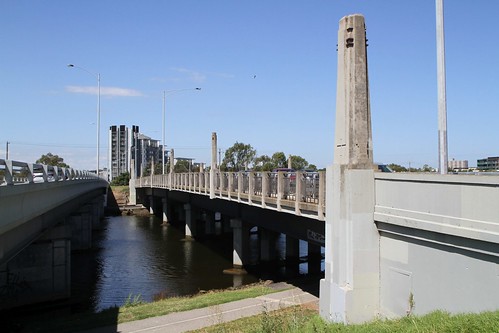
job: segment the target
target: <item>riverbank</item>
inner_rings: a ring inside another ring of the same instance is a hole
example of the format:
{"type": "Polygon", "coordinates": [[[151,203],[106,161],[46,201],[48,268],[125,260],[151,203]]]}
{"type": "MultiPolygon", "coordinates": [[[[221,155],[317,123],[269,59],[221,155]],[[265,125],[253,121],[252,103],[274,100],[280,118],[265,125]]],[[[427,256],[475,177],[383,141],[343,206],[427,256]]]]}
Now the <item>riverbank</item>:
{"type": "Polygon", "coordinates": [[[474,314],[465,314],[451,315],[442,311],[436,311],[423,316],[409,316],[392,320],[376,320],[368,323],[355,325],[347,325],[335,323],[326,323],[315,310],[301,306],[283,309],[271,312],[265,311],[258,315],[229,322],[221,323],[190,332],[197,333],[236,332],[255,333],[286,333],[297,332],[366,333],[459,333],[499,333],[499,311],[474,314]]]}
{"type": "MultiPolygon", "coordinates": [[[[40,333],[49,332],[58,332],[63,333],[78,332],[105,327],[104,332],[116,331],[118,324],[134,321],[202,308],[207,308],[234,301],[253,298],[270,294],[293,287],[285,284],[273,284],[268,281],[237,288],[231,288],[206,292],[201,292],[193,296],[177,297],[171,297],[148,303],[144,302],[140,295],[131,295],[122,307],[112,307],[96,313],[89,312],[73,314],[62,313],[40,314],[34,314],[20,318],[12,316],[2,318],[2,332],[36,332],[40,333]]],[[[102,332],[100,329],[95,332],[102,332]]]]}
{"type": "Polygon", "coordinates": [[[499,311],[474,314],[465,314],[451,315],[442,311],[433,312],[424,316],[409,316],[393,320],[379,319],[368,323],[356,325],[347,325],[325,322],[318,314],[318,299],[300,289],[284,283],[274,283],[266,282],[240,288],[201,293],[192,297],[176,297],[145,304],[137,297],[131,296],[126,304],[121,307],[109,309],[97,314],[83,314],[67,317],[56,316],[33,318],[27,318],[13,330],[8,321],[1,328],[7,328],[6,332],[63,332],[101,333],[114,332],[130,333],[147,331],[177,333],[184,332],[212,333],[221,332],[277,333],[304,332],[332,332],[347,333],[370,332],[392,333],[397,332],[431,333],[462,332],[499,332],[499,311]]]}
{"type": "Polygon", "coordinates": [[[108,206],[106,210],[106,215],[111,216],[127,215],[142,216],[146,216],[150,215],[149,211],[141,204],[137,205],[131,205],[129,202],[129,186],[110,186],[110,190],[108,193],[108,206]]]}

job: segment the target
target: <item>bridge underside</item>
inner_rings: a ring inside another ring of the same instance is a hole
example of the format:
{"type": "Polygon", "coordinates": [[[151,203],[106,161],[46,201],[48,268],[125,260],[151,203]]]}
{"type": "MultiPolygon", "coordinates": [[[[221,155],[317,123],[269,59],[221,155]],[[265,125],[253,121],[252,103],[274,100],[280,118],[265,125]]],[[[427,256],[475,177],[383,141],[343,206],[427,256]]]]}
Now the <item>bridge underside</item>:
{"type": "MultiPolygon", "coordinates": [[[[25,305],[68,298],[71,293],[71,250],[76,249],[83,249],[91,247],[91,230],[97,226],[103,211],[105,187],[94,187],[93,189],[83,186],[83,190],[78,191],[76,187],[62,186],[58,184],[48,184],[49,186],[42,184],[34,184],[34,186],[15,185],[9,193],[10,187],[2,193],[2,198],[6,198],[5,202],[18,203],[14,208],[28,206],[18,214],[11,214],[16,220],[3,219],[0,237],[0,309],[7,309],[25,305]],[[63,189],[67,189],[66,196],[60,193],[63,189]]],[[[10,207],[2,206],[3,212],[10,207]]]]}
{"type": "Polygon", "coordinates": [[[0,266],[6,263],[10,260],[17,254],[47,231],[51,229],[57,224],[73,212],[86,203],[99,196],[103,195],[103,189],[96,189],[80,195],[73,199],[63,203],[33,218],[28,220],[14,228],[0,234],[1,253],[0,260],[0,266]]]}
{"type": "Polygon", "coordinates": [[[212,199],[205,195],[157,188],[137,188],[137,201],[146,205],[149,204],[149,197],[153,197],[160,203],[162,198],[183,204],[188,203],[200,210],[205,210],[213,212],[219,212],[223,215],[233,218],[241,219],[251,225],[264,228],[272,231],[285,234],[294,238],[303,240],[315,245],[324,246],[325,223],[322,221],[271,209],[262,209],[261,207],[248,205],[243,202],[222,199],[218,198],[212,199]]]}

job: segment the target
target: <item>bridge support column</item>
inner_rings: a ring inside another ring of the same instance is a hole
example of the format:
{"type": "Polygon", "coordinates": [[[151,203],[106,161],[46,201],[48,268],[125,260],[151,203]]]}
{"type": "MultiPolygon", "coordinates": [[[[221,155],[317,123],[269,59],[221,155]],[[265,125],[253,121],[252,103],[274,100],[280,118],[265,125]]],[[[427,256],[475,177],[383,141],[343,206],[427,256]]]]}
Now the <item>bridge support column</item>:
{"type": "Polygon", "coordinates": [[[150,215],[154,215],[155,211],[154,196],[150,195],[152,196],[149,196],[149,211],[150,215]]]}
{"type": "Polygon", "coordinates": [[[194,236],[195,238],[196,228],[196,221],[193,217],[191,204],[184,204],[185,218],[185,239],[188,240],[192,240],[194,236]]]}
{"type": "Polygon", "coordinates": [[[136,185],[135,187],[136,180],[135,163],[135,162],[132,158],[130,167],[132,171],[131,173],[131,177],[129,181],[129,200],[128,204],[132,205],[136,205],[137,203],[136,185]]]}
{"type": "Polygon", "coordinates": [[[263,228],[259,228],[260,244],[260,260],[263,262],[269,262],[274,261],[278,259],[277,246],[277,241],[280,234],[276,232],[263,228]]]}
{"type": "Polygon", "coordinates": [[[225,233],[230,233],[232,230],[231,226],[230,217],[225,215],[222,215],[221,218],[222,229],[222,233],[227,234],[225,233]]]}
{"type": "Polygon", "coordinates": [[[163,225],[167,225],[168,223],[168,202],[167,198],[162,198],[162,217],[163,225]]]}
{"type": "Polygon", "coordinates": [[[286,235],[286,261],[295,262],[299,261],[299,239],[286,235]]]}
{"type": "Polygon", "coordinates": [[[364,17],[358,14],[343,17],[339,22],[338,39],[338,54],[337,87],[334,153],[334,165],[327,168],[326,217],[326,244],[325,277],[320,283],[320,314],[325,320],[347,323],[359,323],[375,319],[380,312],[379,279],[380,274],[379,235],[373,219],[374,213],[374,174],[371,120],[367,63],[367,49],[364,17]]]}
{"type": "Polygon", "coordinates": [[[216,229],[214,217],[213,212],[205,212],[202,214],[202,218],[204,222],[205,226],[205,234],[208,235],[213,235],[216,233],[216,229]]]}
{"type": "Polygon", "coordinates": [[[91,202],[90,207],[90,213],[92,217],[92,229],[97,230],[101,229],[101,219],[104,213],[103,199],[102,197],[98,197],[91,202]]]}
{"type": "Polygon", "coordinates": [[[70,239],[71,231],[68,225],[61,224],[48,231],[33,243],[28,246],[15,257],[7,263],[0,267],[0,288],[7,292],[1,297],[5,297],[0,304],[0,309],[4,309],[34,303],[67,298],[70,296],[71,288],[70,278],[71,250],[71,243],[70,239]]]}
{"type": "Polygon", "coordinates": [[[100,219],[98,213],[99,215],[99,204],[95,202],[97,201],[93,201],[83,206],[78,210],[77,215],[81,215],[84,219],[88,219],[92,230],[96,230],[100,229],[100,219]]]}
{"type": "Polygon", "coordinates": [[[84,212],[68,217],[65,224],[68,224],[71,230],[71,250],[85,250],[91,248],[92,244],[92,220],[91,215],[84,212]]]}
{"type": "Polygon", "coordinates": [[[310,243],[307,243],[308,261],[308,274],[320,274],[321,270],[321,263],[322,257],[321,250],[321,246],[310,243]]]}
{"type": "Polygon", "coordinates": [[[300,240],[296,238],[286,235],[285,238],[285,255],[286,275],[290,277],[296,276],[299,274],[300,254],[300,240]]]}
{"type": "Polygon", "coordinates": [[[222,214],[219,212],[215,212],[214,217],[215,222],[214,220],[215,233],[218,235],[222,234],[223,232],[222,214]]]}
{"type": "Polygon", "coordinates": [[[249,233],[250,229],[248,225],[239,218],[235,218],[230,220],[231,226],[233,230],[233,269],[224,270],[224,273],[231,274],[246,274],[246,271],[244,269],[244,265],[247,259],[249,252],[249,233]]]}

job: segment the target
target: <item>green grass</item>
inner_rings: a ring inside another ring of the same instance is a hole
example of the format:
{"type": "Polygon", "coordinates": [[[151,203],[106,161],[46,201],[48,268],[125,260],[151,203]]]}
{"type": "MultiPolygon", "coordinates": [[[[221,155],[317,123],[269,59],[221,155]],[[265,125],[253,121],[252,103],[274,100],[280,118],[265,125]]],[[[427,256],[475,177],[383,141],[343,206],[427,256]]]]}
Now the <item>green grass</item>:
{"type": "Polygon", "coordinates": [[[476,314],[469,314],[451,315],[445,312],[437,311],[424,316],[410,316],[395,320],[377,320],[369,323],[357,325],[348,325],[327,323],[321,319],[316,310],[305,309],[300,307],[295,307],[267,313],[265,312],[258,316],[242,319],[227,323],[222,323],[196,332],[217,333],[221,332],[276,333],[329,332],[334,333],[393,333],[398,332],[421,333],[468,333],[472,332],[495,333],[499,332],[499,311],[476,314]]]}
{"type": "Polygon", "coordinates": [[[100,327],[111,326],[115,326],[120,323],[164,315],[175,312],[185,311],[200,308],[214,306],[225,303],[242,299],[256,297],[272,293],[277,291],[269,287],[267,283],[261,283],[234,289],[229,289],[221,291],[212,291],[188,297],[173,297],[150,303],[142,303],[140,296],[130,295],[123,306],[107,309],[98,313],[82,313],[71,315],[63,315],[65,314],[46,316],[47,315],[33,316],[27,318],[17,319],[2,326],[7,328],[7,332],[11,331],[20,332],[75,332],[100,327]]]}

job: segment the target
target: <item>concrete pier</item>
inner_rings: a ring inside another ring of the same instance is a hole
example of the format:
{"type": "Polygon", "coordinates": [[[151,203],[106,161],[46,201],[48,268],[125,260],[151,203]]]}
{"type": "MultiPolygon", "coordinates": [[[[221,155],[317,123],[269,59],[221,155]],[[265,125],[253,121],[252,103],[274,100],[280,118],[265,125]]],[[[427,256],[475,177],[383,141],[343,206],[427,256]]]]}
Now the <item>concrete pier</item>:
{"type": "Polygon", "coordinates": [[[23,305],[66,298],[70,296],[71,288],[70,278],[71,266],[71,226],[61,223],[45,233],[6,264],[0,266],[0,288],[6,291],[0,303],[0,309],[10,308],[23,305]]]}
{"type": "Polygon", "coordinates": [[[80,212],[70,216],[66,220],[66,224],[70,225],[71,233],[71,244],[72,250],[83,250],[91,248],[92,244],[92,220],[90,214],[84,212],[80,212]]]}
{"type": "Polygon", "coordinates": [[[250,229],[247,223],[243,222],[241,218],[235,218],[230,220],[230,223],[233,230],[233,268],[231,269],[224,270],[224,273],[231,274],[246,274],[246,271],[244,269],[244,264],[246,263],[249,253],[249,233],[250,229]]]}
{"type": "Polygon", "coordinates": [[[320,283],[320,315],[327,320],[346,323],[369,321],[373,319],[379,314],[379,235],[373,222],[374,206],[374,182],[372,152],[372,139],[367,60],[366,29],[363,15],[344,16],[340,21],[338,35],[338,61],[334,163],[327,170],[326,213],[326,242],[325,277],[320,283]]]}
{"type": "Polygon", "coordinates": [[[162,198],[162,220],[164,225],[168,224],[168,202],[167,198],[162,198]]]}
{"type": "Polygon", "coordinates": [[[276,261],[278,258],[277,245],[277,241],[280,234],[276,232],[263,228],[259,228],[260,246],[260,260],[263,262],[269,262],[276,261]]]}
{"type": "Polygon", "coordinates": [[[191,204],[184,204],[183,206],[185,214],[185,238],[186,240],[190,240],[194,238],[196,234],[196,220],[193,216],[192,208],[191,204]]]}

